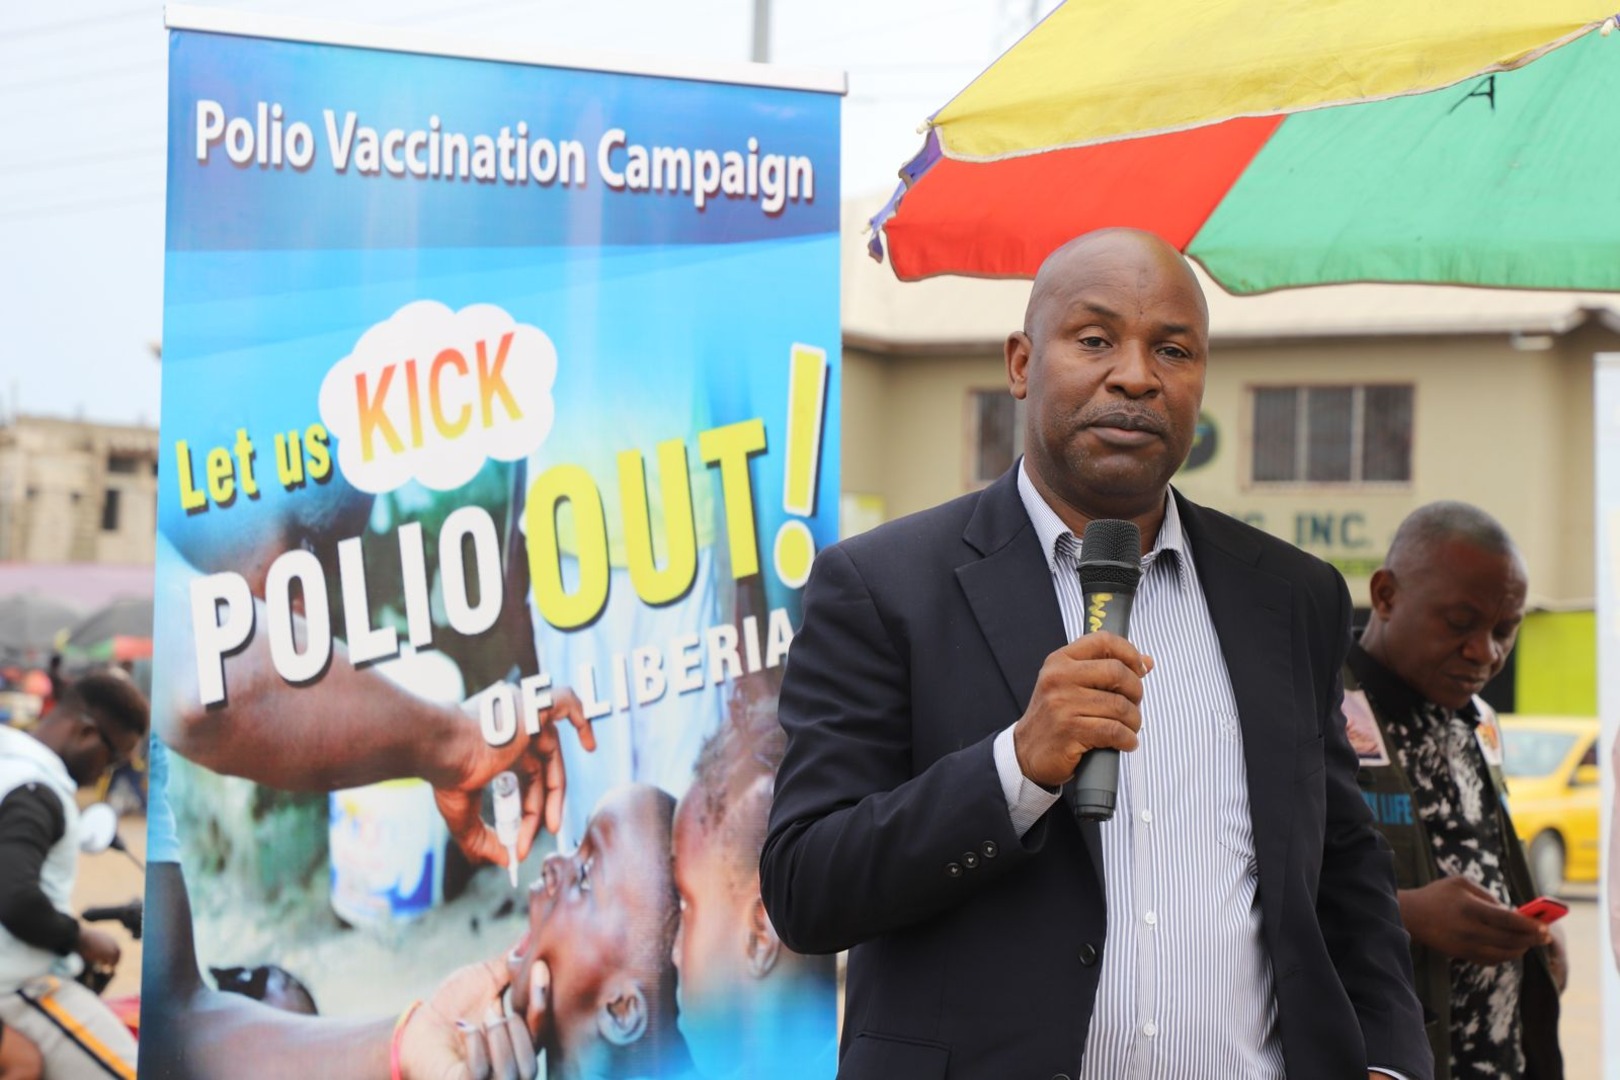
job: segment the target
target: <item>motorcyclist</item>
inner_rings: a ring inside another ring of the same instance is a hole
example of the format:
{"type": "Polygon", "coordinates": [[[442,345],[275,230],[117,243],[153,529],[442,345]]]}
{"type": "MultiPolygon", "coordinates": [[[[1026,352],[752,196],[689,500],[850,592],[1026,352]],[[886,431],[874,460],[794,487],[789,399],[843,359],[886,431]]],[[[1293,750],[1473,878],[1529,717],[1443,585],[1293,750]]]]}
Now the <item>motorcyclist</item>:
{"type": "Polygon", "coordinates": [[[136,1045],[129,1031],[99,997],[73,979],[86,965],[107,969],[117,964],[121,949],[110,934],[80,923],[70,906],[79,857],[77,792],[127,759],[147,734],[149,718],[148,702],[125,673],[112,669],[86,674],[68,686],[54,709],[29,732],[0,726],[0,863],[7,871],[0,879],[0,1021],[35,1044],[43,1058],[45,1080],[97,1076],[135,1077],[136,1045]]]}

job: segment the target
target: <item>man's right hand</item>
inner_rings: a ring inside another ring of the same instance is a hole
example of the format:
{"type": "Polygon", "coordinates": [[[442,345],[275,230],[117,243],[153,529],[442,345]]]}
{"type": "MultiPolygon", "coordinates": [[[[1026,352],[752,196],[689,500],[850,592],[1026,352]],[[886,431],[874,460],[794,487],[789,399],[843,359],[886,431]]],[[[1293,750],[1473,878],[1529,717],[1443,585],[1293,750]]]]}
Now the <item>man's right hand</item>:
{"type": "Polygon", "coordinates": [[[121,948],[116,940],[107,932],[87,926],[81,926],[79,939],[74,951],[91,967],[101,967],[110,969],[116,967],[121,957],[121,948]]]}
{"type": "Polygon", "coordinates": [[[1013,740],[1019,766],[1026,778],[1052,789],[1060,786],[1073,775],[1083,755],[1093,749],[1135,750],[1141,721],[1142,680],[1152,668],[1152,660],[1119,635],[1104,632],[1087,634],[1049,655],[1042,667],[1027,710],[1014,727],[1013,740]]]}
{"type": "Polygon", "coordinates": [[[1447,876],[1420,888],[1397,892],[1402,920],[1414,941],[1448,956],[1487,966],[1518,959],[1531,947],[1548,943],[1550,933],[1544,925],[1500,903],[1493,895],[1469,879],[1458,876],[1447,876]]]}

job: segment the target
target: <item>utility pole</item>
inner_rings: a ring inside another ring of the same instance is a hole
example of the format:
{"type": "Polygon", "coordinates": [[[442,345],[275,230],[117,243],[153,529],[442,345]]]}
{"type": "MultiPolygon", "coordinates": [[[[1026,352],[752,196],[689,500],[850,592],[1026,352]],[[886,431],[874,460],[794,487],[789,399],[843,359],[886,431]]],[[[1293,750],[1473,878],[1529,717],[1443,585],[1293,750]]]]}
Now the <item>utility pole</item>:
{"type": "Polygon", "coordinates": [[[753,0],[753,27],[751,60],[757,63],[768,63],[770,59],[770,8],[771,0],[753,0]]]}

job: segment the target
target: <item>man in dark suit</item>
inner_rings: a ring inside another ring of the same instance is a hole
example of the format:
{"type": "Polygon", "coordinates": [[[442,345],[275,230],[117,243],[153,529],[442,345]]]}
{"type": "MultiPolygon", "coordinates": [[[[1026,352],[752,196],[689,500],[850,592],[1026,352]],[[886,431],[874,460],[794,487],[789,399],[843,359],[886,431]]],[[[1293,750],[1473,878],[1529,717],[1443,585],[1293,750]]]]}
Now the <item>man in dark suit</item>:
{"type": "Polygon", "coordinates": [[[1352,606],[1334,570],[1275,539],[1189,502],[1167,486],[1190,446],[1203,391],[1208,313],[1198,283],[1178,253],[1150,234],[1111,229],[1079,238],[1048,257],[1033,286],[1024,328],[1007,339],[1010,392],[1027,403],[1026,459],[987,489],[839,544],[817,558],[781,693],[780,718],[789,735],[761,865],[763,899],[783,943],[803,953],[850,949],[841,1078],[1119,1077],[1428,1078],[1432,1069],[1395,900],[1389,851],[1372,828],[1338,707],[1352,606]],[[1130,637],[1082,633],[1076,538],[1092,519],[1134,520],[1143,535],[1143,571],[1130,637]],[[1122,750],[1118,810],[1104,824],[1078,821],[1063,791],[1084,755],[1102,747],[1122,750]]]}

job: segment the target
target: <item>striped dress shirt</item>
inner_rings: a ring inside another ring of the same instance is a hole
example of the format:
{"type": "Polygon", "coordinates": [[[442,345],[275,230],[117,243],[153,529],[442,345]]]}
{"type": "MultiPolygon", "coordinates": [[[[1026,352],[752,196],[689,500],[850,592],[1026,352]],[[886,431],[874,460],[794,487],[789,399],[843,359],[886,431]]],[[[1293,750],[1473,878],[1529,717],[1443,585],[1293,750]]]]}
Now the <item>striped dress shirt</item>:
{"type": "MultiPolygon", "coordinates": [[[[1122,756],[1115,816],[1101,826],[1108,927],[1099,984],[1080,1074],[1081,1080],[1282,1080],[1285,1076],[1271,964],[1262,944],[1256,861],[1239,722],[1231,683],[1173,498],[1167,497],[1166,515],[1152,549],[1142,560],[1143,574],[1133,606],[1129,638],[1156,663],[1144,684],[1139,748],[1122,756]]],[[[1083,632],[1083,601],[1077,570],[1079,541],[1038,494],[1021,463],[1018,488],[1047,557],[1067,633],[1072,640],[1083,632]]],[[[1026,831],[1059,797],[1027,780],[1018,769],[1009,728],[996,739],[996,764],[1016,829],[1026,831]]]]}

